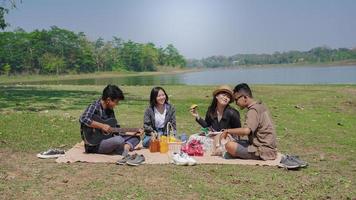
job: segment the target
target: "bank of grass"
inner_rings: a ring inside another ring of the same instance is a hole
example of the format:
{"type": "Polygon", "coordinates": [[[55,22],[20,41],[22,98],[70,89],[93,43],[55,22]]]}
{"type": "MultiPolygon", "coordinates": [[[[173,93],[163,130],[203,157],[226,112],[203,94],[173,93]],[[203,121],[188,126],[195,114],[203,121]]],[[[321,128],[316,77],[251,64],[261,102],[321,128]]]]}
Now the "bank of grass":
{"type": "MultiPolygon", "coordinates": [[[[256,85],[252,86],[256,98],[264,101],[270,109],[277,129],[279,151],[286,153],[296,154],[311,164],[308,168],[297,171],[288,171],[272,167],[228,165],[200,165],[193,167],[181,167],[170,165],[144,165],[133,168],[108,164],[87,164],[83,163],[65,164],[57,164],[52,160],[40,160],[35,157],[36,153],[52,147],[61,147],[68,149],[80,140],[78,117],[86,106],[99,97],[103,88],[102,86],[0,86],[0,199],[49,199],[56,198],[83,199],[87,198],[104,199],[151,199],[155,198],[168,199],[336,199],[356,199],[356,158],[354,157],[356,149],[356,85],[309,86],[282,86],[256,85]]],[[[192,103],[198,104],[202,116],[211,101],[212,86],[164,86],[171,101],[176,106],[178,131],[190,134],[200,129],[187,110],[192,103]]],[[[135,127],[142,126],[143,112],[147,105],[151,86],[122,86],[126,98],[116,109],[117,117],[123,127],[135,127]]]]}
{"type": "Polygon", "coordinates": [[[72,80],[84,79],[97,78],[95,79],[102,78],[116,78],[120,77],[139,76],[146,76],[166,74],[171,74],[188,72],[200,70],[201,69],[193,69],[173,67],[169,67],[161,66],[158,71],[150,72],[148,71],[144,72],[122,71],[100,72],[91,73],[73,74],[49,75],[34,75],[36,74],[28,75],[9,75],[11,76],[1,75],[0,78],[0,85],[9,84],[31,84],[31,82],[48,81],[72,80]]]}

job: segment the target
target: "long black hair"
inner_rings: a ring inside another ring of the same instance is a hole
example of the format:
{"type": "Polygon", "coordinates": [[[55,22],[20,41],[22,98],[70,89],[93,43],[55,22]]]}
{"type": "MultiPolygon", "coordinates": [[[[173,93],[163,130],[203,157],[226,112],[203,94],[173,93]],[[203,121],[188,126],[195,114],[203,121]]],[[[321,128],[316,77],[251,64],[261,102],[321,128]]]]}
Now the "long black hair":
{"type": "Polygon", "coordinates": [[[168,96],[164,89],[161,87],[155,87],[151,90],[150,99],[150,106],[152,107],[156,106],[156,103],[157,105],[156,99],[160,90],[162,90],[164,93],[166,97],[165,103],[168,103],[168,96]]]}
{"type": "MultiPolygon", "coordinates": [[[[213,97],[211,104],[208,108],[208,113],[211,118],[213,118],[217,116],[216,110],[217,108],[217,98],[216,98],[219,94],[224,93],[226,92],[220,92],[218,93],[214,96],[213,97]]],[[[231,105],[227,104],[227,107],[226,105],[225,109],[229,107],[231,105]]]]}

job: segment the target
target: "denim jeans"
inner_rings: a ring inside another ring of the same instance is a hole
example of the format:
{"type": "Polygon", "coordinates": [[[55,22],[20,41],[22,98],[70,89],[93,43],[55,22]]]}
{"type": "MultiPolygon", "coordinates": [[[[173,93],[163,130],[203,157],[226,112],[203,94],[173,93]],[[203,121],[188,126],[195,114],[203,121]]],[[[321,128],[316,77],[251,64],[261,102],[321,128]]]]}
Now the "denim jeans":
{"type": "Polygon", "coordinates": [[[144,148],[148,148],[150,144],[151,138],[151,136],[145,135],[143,139],[142,144],[144,148]]]}
{"type": "MultiPolygon", "coordinates": [[[[151,139],[152,136],[148,135],[145,134],[143,140],[142,139],[142,144],[144,148],[149,148],[150,143],[151,139]]],[[[164,135],[166,134],[164,133],[163,132],[163,128],[158,128],[157,132],[159,136],[164,135]]]]}

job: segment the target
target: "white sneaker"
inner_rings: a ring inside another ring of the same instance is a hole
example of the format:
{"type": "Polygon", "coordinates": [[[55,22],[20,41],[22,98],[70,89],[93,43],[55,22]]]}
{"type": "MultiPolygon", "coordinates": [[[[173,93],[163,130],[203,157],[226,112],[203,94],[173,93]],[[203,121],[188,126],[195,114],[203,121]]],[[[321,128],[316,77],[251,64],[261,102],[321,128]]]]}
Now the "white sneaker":
{"type": "Polygon", "coordinates": [[[198,164],[196,163],[198,162],[187,154],[182,152],[181,151],[180,156],[185,159],[188,163],[189,166],[192,166],[198,164]]]}
{"type": "Polygon", "coordinates": [[[187,159],[183,158],[180,153],[175,153],[177,152],[173,153],[172,160],[173,158],[173,164],[180,165],[187,165],[189,164],[187,159]]]}

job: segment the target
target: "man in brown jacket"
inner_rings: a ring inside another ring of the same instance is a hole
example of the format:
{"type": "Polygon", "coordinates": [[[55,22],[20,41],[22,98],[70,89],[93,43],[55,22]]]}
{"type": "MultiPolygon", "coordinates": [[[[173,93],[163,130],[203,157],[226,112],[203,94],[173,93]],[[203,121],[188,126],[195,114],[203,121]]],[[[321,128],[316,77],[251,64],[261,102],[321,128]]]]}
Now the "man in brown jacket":
{"type": "Polygon", "coordinates": [[[226,138],[228,134],[236,136],[248,136],[248,140],[239,140],[227,142],[225,146],[227,153],[224,157],[231,157],[247,159],[253,159],[272,160],[276,159],[277,155],[276,140],[276,134],[274,126],[268,110],[265,105],[260,102],[254,100],[252,94],[251,90],[247,84],[242,83],[237,85],[234,89],[234,93],[235,103],[242,109],[247,108],[244,125],[240,128],[229,129],[225,129],[221,135],[221,138],[226,138]]]}

